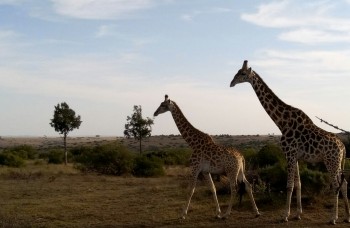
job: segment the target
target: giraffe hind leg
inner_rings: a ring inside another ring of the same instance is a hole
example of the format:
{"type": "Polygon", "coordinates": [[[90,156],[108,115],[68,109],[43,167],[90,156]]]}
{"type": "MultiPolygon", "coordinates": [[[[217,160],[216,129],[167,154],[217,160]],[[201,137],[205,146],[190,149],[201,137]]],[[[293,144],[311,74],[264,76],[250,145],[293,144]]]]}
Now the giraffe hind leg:
{"type": "Polygon", "coordinates": [[[254,199],[251,185],[246,179],[247,178],[243,178],[243,182],[245,186],[245,189],[248,194],[251,204],[253,209],[256,214],[255,218],[256,217],[259,217],[260,215],[259,211],[257,207],[254,199]]]}
{"type": "Polygon", "coordinates": [[[348,184],[346,180],[344,179],[340,189],[342,194],[345,206],[345,208],[346,218],[344,220],[345,222],[350,223],[350,212],[348,199],[347,194],[347,184],[348,184]]]}
{"type": "Polygon", "coordinates": [[[204,176],[206,181],[208,184],[213,195],[213,198],[216,205],[216,216],[217,218],[221,218],[221,211],[217,197],[215,185],[214,184],[210,173],[203,173],[204,176]]]}
{"type": "Polygon", "coordinates": [[[230,184],[230,199],[229,204],[227,210],[223,216],[222,217],[222,218],[226,218],[230,215],[232,208],[234,197],[235,188],[237,185],[237,178],[238,172],[234,172],[236,173],[228,173],[227,176],[229,180],[230,184]]]}
{"type": "Polygon", "coordinates": [[[182,219],[185,219],[186,215],[187,215],[190,204],[190,202],[195,190],[197,180],[199,173],[195,174],[197,175],[191,176],[190,181],[188,188],[188,193],[187,202],[183,210],[182,215],[182,219]]]}

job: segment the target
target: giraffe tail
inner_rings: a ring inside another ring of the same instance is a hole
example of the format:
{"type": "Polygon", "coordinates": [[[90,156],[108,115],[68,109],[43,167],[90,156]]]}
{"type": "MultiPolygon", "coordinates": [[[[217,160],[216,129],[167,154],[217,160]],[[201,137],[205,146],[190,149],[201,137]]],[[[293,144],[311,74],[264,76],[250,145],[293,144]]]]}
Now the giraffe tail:
{"type": "Polygon", "coordinates": [[[243,180],[241,181],[239,181],[238,184],[237,194],[239,195],[239,206],[241,206],[242,199],[244,194],[246,193],[245,184],[243,180]]]}

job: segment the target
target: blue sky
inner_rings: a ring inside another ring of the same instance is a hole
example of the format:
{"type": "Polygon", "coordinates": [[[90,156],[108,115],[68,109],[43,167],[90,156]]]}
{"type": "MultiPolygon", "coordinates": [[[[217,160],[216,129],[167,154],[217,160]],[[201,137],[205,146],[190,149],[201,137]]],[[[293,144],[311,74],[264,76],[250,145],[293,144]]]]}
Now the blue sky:
{"type": "MultiPolygon", "coordinates": [[[[350,93],[350,0],[280,1],[136,0],[0,0],[0,132],[0,136],[56,136],[57,134],[49,124],[55,105],[64,101],[81,116],[83,124],[69,135],[95,135],[122,136],[127,116],[132,114],[133,105],[142,105],[144,117],[151,117],[166,94],[179,105],[190,122],[199,129],[210,134],[280,134],[278,129],[261,106],[250,84],[241,84],[230,89],[229,84],[245,59],[283,101],[304,111],[319,126],[329,131],[337,131],[319,122],[314,116],[318,116],[346,130],[350,129],[350,108],[348,101],[350,93]]],[[[153,134],[179,134],[171,115],[167,113],[157,117],[153,126],[153,134]]]]}

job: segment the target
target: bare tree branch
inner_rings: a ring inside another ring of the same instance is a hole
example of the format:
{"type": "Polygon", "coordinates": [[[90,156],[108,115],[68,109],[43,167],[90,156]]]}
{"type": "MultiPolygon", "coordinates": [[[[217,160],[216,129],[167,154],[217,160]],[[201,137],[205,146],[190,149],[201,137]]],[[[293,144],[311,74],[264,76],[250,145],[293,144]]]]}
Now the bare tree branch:
{"type": "Polygon", "coordinates": [[[320,120],[322,124],[322,122],[323,122],[328,125],[338,130],[342,131],[342,132],[350,135],[350,132],[340,128],[339,127],[329,123],[326,121],[316,116],[316,118],[320,120]]]}

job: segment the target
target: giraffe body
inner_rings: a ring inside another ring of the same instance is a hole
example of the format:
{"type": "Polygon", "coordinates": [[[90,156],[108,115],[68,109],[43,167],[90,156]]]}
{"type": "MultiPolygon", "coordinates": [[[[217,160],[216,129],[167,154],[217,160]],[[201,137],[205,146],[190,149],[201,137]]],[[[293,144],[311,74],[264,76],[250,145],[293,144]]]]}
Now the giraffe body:
{"type": "Polygon", "coordinates": [[[330,223],[334,224],[338,218],[338,200],[339,188],[342,192],[345,205],[346,217],[345,221],[350,222],[350,216],[349,205],[347,197],[347,182],[342,175],[345,159],[345,146],[335,134],[328,132],[316,126],[308,116],[301,110],[286,104],[275,95],[258,74],[247,67],[247,61],[245,61],[242,67],[235,76],[230,85],[232,87],[240,83],[247,82],[251,84],[260,102],[267,113],[279,128],[282,133],[281,142],[281,146],[287,160],[287,170],[288,174],[287,185],[287,199],[286,210],[284,220],[287,221],[290,214],[290,203],[293,190],[295,186],[297,198],[297,217],[299,220],[302,212],[301,199],[301,187],[298,163],[298,159],[313,163],[318,162],[323,162],[330,174],[333,193],[333,198],[334,206],[330,223]]]}
{"type": "Polygon", "coordinates": [[[190,160],[190,175],[189,192],[186,205],[185,206],[182,213],[182,218],[184,218],[187,214],[191,199],[195,190],[197,180],[200,173],[202,173],[212,192],[216,207],[216,216],[225,218],[229,216],[233,203],[233,192],[237,186],[237,182],[241,183],[243,182],[250,199],[253,209],[258,217],[260,214],[254,200],[251,186],[244,176],[244,157],[236,149],[230,148],[226,148],[215,143],[209,135],[200,131],[192,126],[190,122],[185,117],[178,106],[174,101],[170,101],[166,94],[165,99],[153,115],[156,116],[165,112],[170,111],[177,126],[181,134],[185,140],[193,150],[190,160]],[[211,174],[226,174],[230,182],[231,196],[228,208],[225,214],[221,216],[221,210],[217,198],[215,186],[212,179],[211,174]]]}

